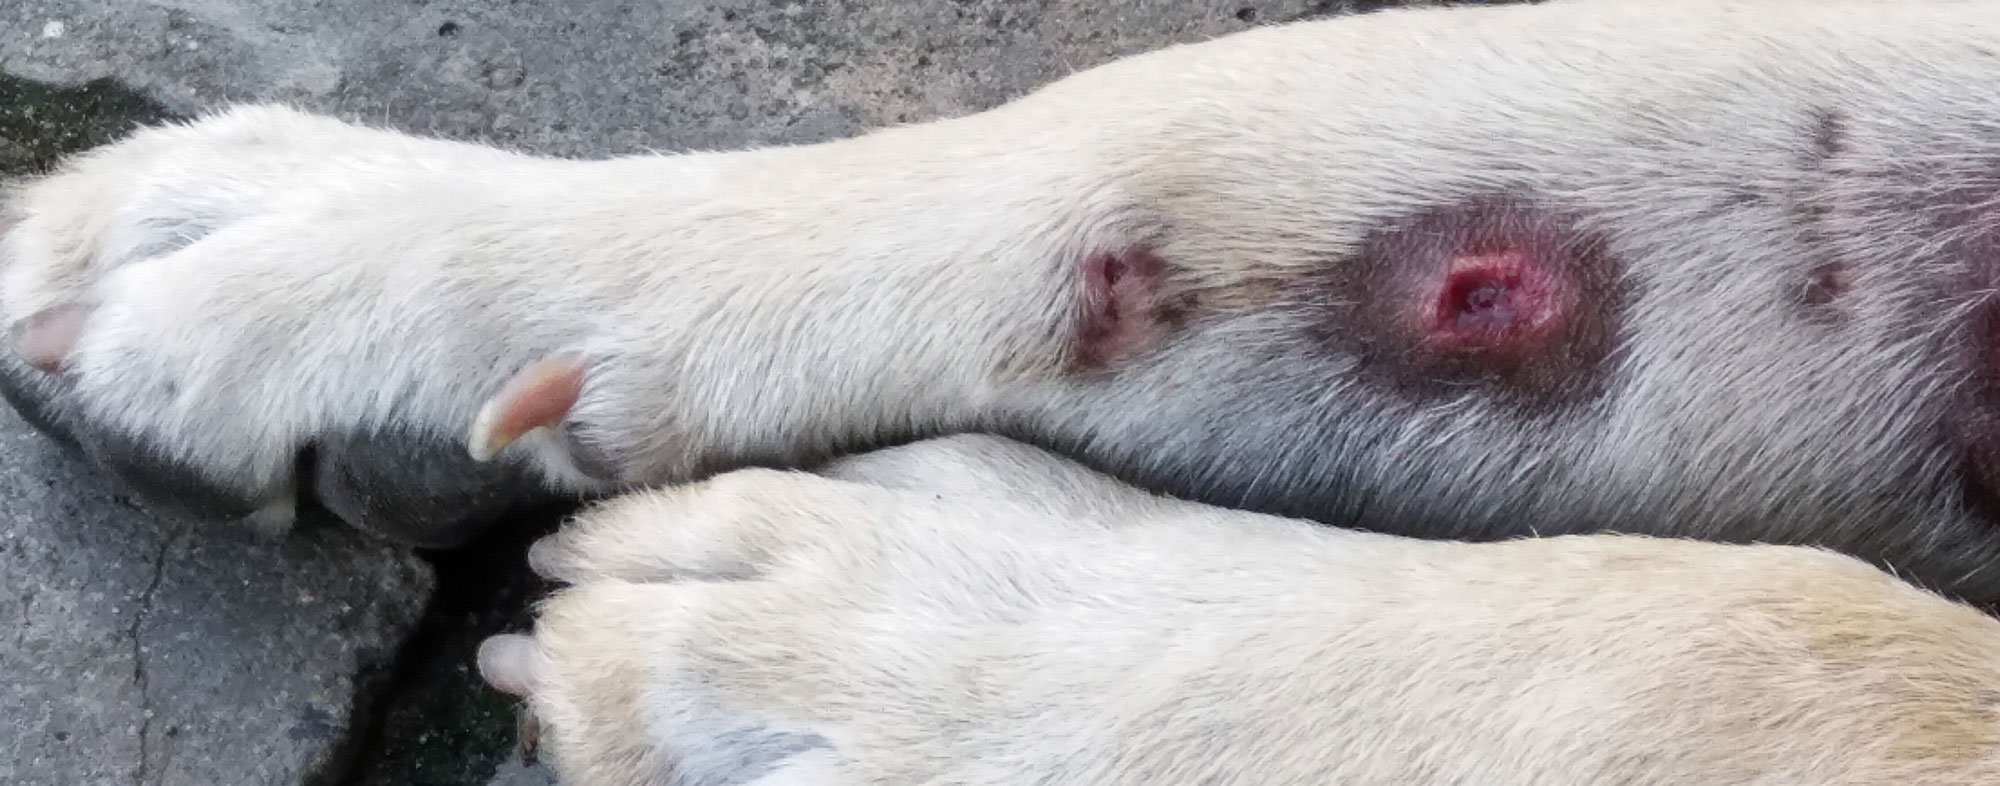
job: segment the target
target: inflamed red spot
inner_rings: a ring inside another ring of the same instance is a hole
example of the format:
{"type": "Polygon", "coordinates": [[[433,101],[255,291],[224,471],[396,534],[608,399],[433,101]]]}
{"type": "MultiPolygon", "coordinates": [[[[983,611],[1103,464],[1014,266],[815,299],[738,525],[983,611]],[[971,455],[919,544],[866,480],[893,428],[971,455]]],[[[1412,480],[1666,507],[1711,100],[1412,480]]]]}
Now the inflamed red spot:
{"type": "Polygon", "coordinates": [[[1852,289],[1855,275],[1851,265],[1841,262],[1823,262],[1813,267],[1808,273],[1800,294],[1800,301],[1806,306],[1818,308],[1832,305],[1847,296],[1852,289]]]}
{"type": "Polygon", "coordinates": [[[1162,261],[1147,249],[1134,247],[1113,251],[1101,251],[1084,256],[1080,267],[1083,281],[1082,313],[1073,352],[1074,364],[1081,370],[1100,369],[1135,355],[1156,342],[1165,331],[1169,318],[1161,298],[1160,280],[1164,269],[1162,261]]]}
{"type": "Polygon", "coordinates": [[[1359,256],[1334,262],[1306,285],[1333,289],[1302,300],[1319,304],[1318,335],[1335,350],[1353,353],[1361,376],[1416,394],[1459,394],[1476,389],[1519,400],[1570,399],[1597,391],[1615,333],[1615,319],[1624,301],[1602,239],[1579,228],[1575,216],[1526,198],[1480,197],[1443,204],[1385,223],[1367,237],[1359,256]]]}
{"type": "Polygon", "coordinates": [[[1462,253],[1450,257],[1430,318],[1431,340],[1448,347],[1466,349],[1523,345],[1530,347],[1543,339],[1557,327],[1569,294],[1547,271],[1543,263],[1521,249],[1462,253]]]}

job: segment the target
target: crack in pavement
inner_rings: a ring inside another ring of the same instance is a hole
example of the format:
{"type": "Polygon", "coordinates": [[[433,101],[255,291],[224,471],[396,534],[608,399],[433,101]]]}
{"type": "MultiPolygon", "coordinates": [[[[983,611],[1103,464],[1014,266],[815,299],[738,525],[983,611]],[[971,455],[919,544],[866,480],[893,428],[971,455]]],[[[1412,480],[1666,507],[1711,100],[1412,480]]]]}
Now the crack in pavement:
{"type": "Polygon", "coordinates": [[[127,634],[132,644],[133,680],[139,691],[141,719],[138,735],[138,761],[133,778],[135,786],[143,786],[147,781],[150,753],[150,736],[154,713],[146,655],[140,633],[142,627],[151,613],[154,596],[164,577],[166,563],[170,553],[185,533],[185,529],[176,529],[166,534],[155,556],[152,574],[148,585],[141,593],[127,634]]]}

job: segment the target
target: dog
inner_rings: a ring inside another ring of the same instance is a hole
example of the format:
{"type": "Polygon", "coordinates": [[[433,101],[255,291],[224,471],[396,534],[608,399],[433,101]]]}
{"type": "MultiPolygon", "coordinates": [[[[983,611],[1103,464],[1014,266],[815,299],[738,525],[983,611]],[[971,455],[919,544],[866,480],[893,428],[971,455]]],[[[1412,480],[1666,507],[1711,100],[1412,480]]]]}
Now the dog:
{"type": "Polygon", "coordinates": [[[2000,496],[2000,5],[1946,0],[1579,0],[1532,6],[1412,10],[1270,27],[1100,65],[991,111],[816,145],[585,161],[544,159],[257,106],[136,133],[12,194],[0,246],[0,303],[16,351],[0,360],[7,399],[45,430],[157,495],[282,530],[302,496],[379,535],[426,546],[458,542],[507,504],[545,493],[607,497],[529,554],[535,570],[570,586],[542,606],[533,635],[489,640],[478,665],[495,688],[526,697],[559,772],[576,784],[1008,783],[1969,784],[2000,781],[2000,620],[2000,496]]]}

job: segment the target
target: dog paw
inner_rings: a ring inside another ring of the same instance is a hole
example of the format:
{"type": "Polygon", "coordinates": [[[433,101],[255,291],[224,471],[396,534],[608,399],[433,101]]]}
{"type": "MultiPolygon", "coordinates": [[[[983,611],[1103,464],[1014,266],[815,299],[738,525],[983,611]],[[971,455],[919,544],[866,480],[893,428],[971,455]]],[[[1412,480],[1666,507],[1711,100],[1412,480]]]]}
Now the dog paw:
{"type": "Polygon", "coordinates": [[[403,541],[442,546],[548,483],[520,461],[479,465],[465,450],[465,428],[510,372],[549,352],[551,337],[513,326],[503,305],[521,288],[497,275],[481,281],[462,241],[482,196],[504,187],[511,169],[530,160],[498,151],[374,130],[272,107],[252,107],[181,125],[153,128],[82,157],[9,195],[0,225],[0,311],[17,351],[0,354],[0,389],[29,418],[140,488],[214,514],[251,515],[279,527],[290,520],[302,489],[351,522],[403,541]]]}
{"type": "MultiPolygon", "coordinates": [[[[543,575],[570,585],[543,606],[533,636],[497,636],[483,648],[479,667],[492,685],[527,697],[541,728],[542,751],[570,781],[582,784],[676,783],[943,782],[959,767],[1035,744],[1021,717],[1064,679],[1086,680],[1099,670],[1061,661],[1092,658],[1089,618],[1117,614],[1113,607],[1071,616],[1094,601],[1119,599],[1091,589],[1102,579],[1072,557],[1106,530],[1097,522],[1053,518],[1000,497],[894,489],[804,474],[750,469],[677,489],[639,494],[604,503],[532,548],[529,562],[543,575]]],[[[982,462],[1011,451],[996,440],[925,446],[915,452],[982,462]]],[[[1017,469],[1034,464],[999,458],[1017,469]]],[[[893,454],[878,466],[907,461],[893,454]]]]}

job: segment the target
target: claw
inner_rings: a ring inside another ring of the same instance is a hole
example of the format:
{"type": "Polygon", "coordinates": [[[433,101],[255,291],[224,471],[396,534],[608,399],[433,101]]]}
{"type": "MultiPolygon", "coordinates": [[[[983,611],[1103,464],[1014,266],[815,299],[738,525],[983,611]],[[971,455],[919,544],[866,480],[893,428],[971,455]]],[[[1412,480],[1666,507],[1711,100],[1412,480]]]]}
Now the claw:
{"type": "Polygon", "coordinates": [[[89,309],[79,305],[71,304],[46,309],[16,322],[10,330],[16,350],[34,367],[45,372],[54,373],[61,371],[82,332],[89,309]]]}
{"type": "Polygon", "coordinates": [[[272,486],[257,502],[257,507],[245,517],[245,521],[256,531],[268,537],[280,537],[289,532],[297,517],[298,501],[295,481],[289,474],[272,486]]]}
{"type": "Polygon", "coordinates": [[[510,378],[499,391],[480,408],[469,433],[468,448],[474,460],[482,462],[491,460],[499,451],[529,432],[559,424],[581,396],[586,367],[580,356],[562,353],[531,364],[510,378]]]}
{"type": "Polygon", "coordinates": [[[528,697],[535,688],[543,668],[543,655],[538,644],[530,635],[505,634],[488,637],[480,646],[476,657],[478,673],[494,689],[518,697],[528,697]]]}
{"type": "Polygon", "coordinates": [[[561,567],[558,562],[560,550],[552,536],[543,536],[530,545],[527,551],[526,560],[532,572],[544,580],[554,579],[557,574],[561,572],[561,567]]]}

